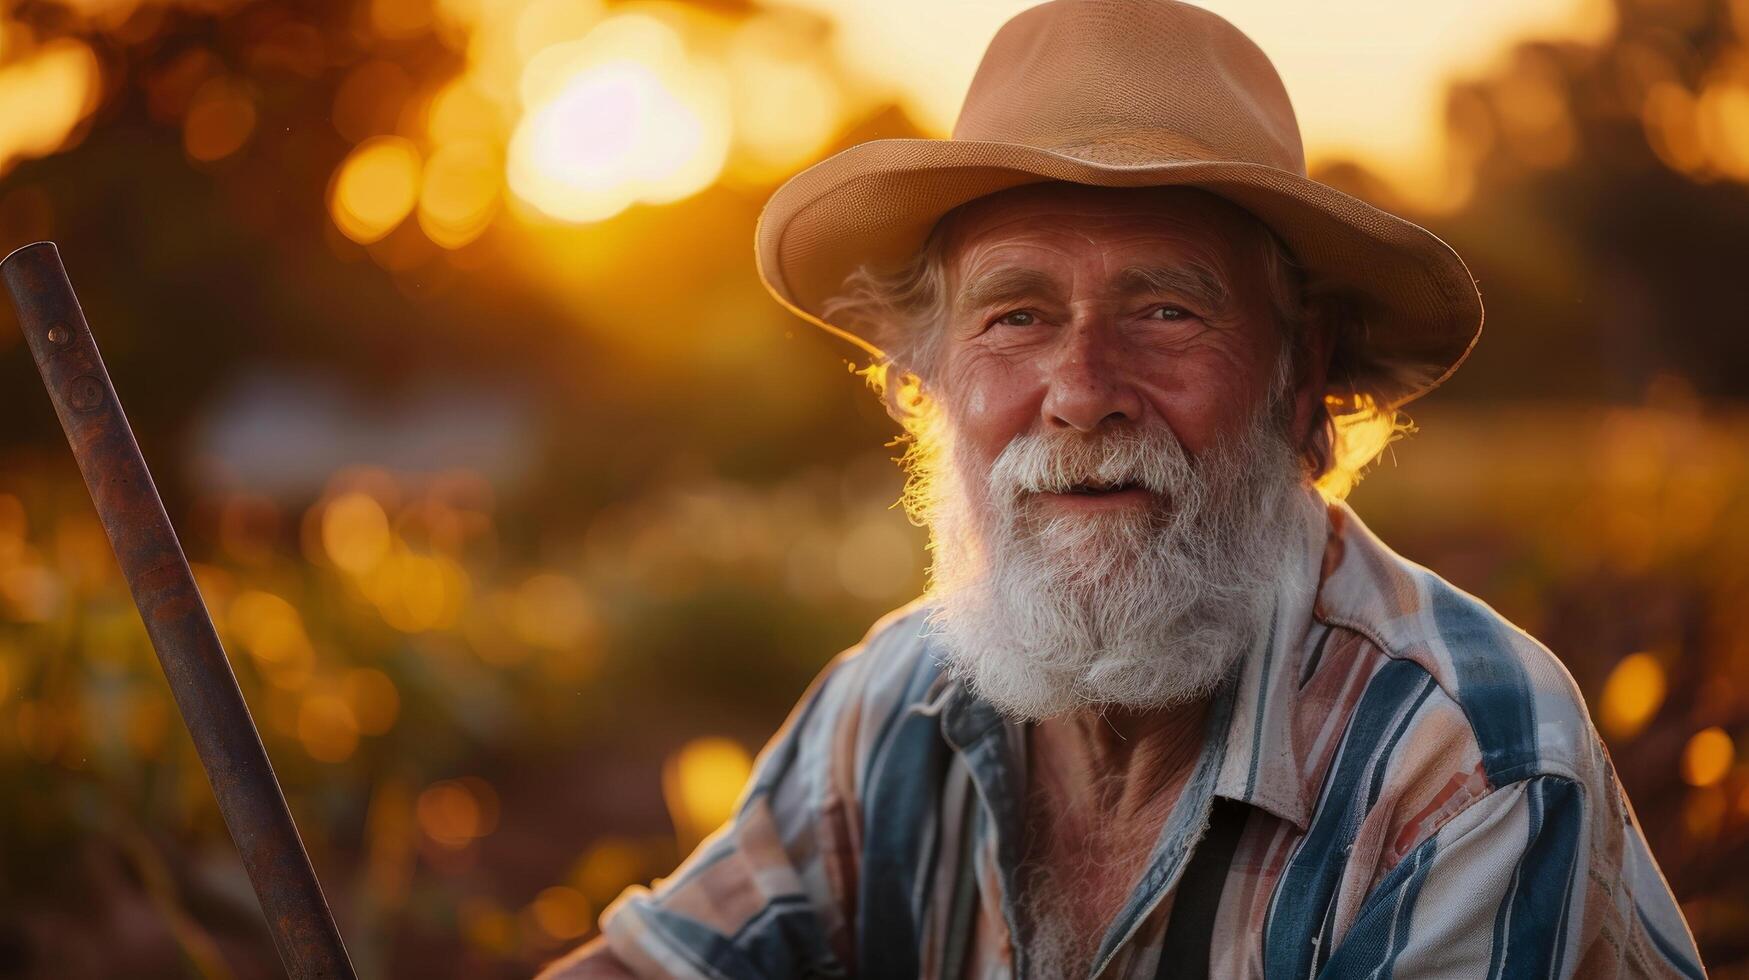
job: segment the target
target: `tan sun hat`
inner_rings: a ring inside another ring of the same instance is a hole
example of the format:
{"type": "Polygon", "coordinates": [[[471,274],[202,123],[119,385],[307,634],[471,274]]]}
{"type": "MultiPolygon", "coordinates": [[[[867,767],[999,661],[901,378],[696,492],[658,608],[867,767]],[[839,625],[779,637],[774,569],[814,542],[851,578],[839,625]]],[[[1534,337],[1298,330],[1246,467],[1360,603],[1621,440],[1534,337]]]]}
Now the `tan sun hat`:
{"type": "Polygon", "coordinates": [[[1339,351],[1337,356],[1410,369],[1373,380],[1385,405],[1401,405],[1439,384],[1462,362],[1480,333],[1483,311],[1477,286],[1459,256],[1434,233],[1308,177],[1299,130],[1286,90],[1267,56],[1243,33],[1213,12],[1172,0],[1053,0],[1015,15],[1000,29],[983,56],[949,139],[880,139],[857,144],[800,172],[779,188],[763,208],[755,235],[760,275],[773,295],[796,314],[878,355],[872,342],[821,318],[819,311],[859,265],[891,266],[914,255],[939,217],[964,202],[1014,186],[1048,180],[1114,187],[1184,185],[1212,192],[1250,211],[1274,230],[1311,274],[1354,291],[1366,317],[1365,351],[1339,351]]]}

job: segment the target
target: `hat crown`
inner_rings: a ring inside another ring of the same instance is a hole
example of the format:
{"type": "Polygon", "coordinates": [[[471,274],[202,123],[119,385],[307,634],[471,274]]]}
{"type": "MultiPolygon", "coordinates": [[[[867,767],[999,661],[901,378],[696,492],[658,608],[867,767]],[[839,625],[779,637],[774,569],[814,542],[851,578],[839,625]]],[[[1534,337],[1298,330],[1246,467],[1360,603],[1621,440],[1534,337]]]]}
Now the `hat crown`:
{"type": "Polygon", "coordinates": [[[1264,52],[1232,24],[1210,11],[1174,0],[1052,0],[1019,13],[1004,24],[985,51],[951,134],[954,140],[1022,143],[1109,165],[1144,165],[1181,160],[1225,160],[1261,164],[1305,176],[1304,154],[1296,118],[1284,85],[1264,52]]]}

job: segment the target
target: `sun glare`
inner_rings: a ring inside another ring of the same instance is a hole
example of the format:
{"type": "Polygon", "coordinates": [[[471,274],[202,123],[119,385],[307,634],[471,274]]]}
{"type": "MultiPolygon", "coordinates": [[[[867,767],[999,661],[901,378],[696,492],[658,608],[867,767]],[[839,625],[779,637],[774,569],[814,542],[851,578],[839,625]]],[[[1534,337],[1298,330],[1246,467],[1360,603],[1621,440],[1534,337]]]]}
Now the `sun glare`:
{"type": "Polygon", "coordinates": [[[645,15],[625,15],[605,20],[582,40],[548,48],[531,60],[523,75],[523,97],[529,109],[509,145],[509,184],[515,195],[551,217],[570,222],[599,222],[637,203],[661,204],[686,198],[712,184],[723,169],[729,144],[728,113],[721,96],[722,85],[706,68],[688,64],[680,39],[666,24],[645,15]]]}

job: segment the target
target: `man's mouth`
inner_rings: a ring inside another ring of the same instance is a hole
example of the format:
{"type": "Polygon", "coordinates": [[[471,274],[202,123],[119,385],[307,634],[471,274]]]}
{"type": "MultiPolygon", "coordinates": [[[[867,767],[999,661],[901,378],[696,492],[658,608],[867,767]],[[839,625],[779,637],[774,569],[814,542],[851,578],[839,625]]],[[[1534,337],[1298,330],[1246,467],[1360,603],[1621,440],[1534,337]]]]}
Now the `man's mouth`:
{"type": "Polygon", "coordinates": [[[1137,508],[1149,508],[1157,505],[1159,498],[1141,482],[1130,480],[1103,481],[1091,480],[1071,484],[1037,494],[1040,501],[1056,508],[1065,508],[1077,512],[1101,512],[1113,509],[1131,510],[1137,508]]]}
{"type": "Polygon", "coordinates": [[[1121,481],[1103,482],[1096,481],[1073,484],[1064,493],[1086,496],[1107,496],[1131,490],[1138,490],[1143,489],[1138,483],[1127,481],[1121,481]]]}

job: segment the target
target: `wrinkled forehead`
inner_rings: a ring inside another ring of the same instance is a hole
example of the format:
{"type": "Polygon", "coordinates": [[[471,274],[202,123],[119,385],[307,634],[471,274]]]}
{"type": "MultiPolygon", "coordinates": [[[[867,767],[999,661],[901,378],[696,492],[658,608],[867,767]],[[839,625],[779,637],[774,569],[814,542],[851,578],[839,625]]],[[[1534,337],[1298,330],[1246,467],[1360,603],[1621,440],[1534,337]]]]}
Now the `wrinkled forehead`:
{"type": "Polygon", "coordinates": [[[1052,181],[1011,188],[967,202],[943,219],[944,253],[950,278],[960,282],[964,275],[994,264],[1026,264],[1030,252],[1093,249],[1119,253],[1182,253],[1229,275],[1239,271],[1237,256],[1263,233],[1263,226],[1245,210],[1213,194],[1189,187],[1107,188],[1052,181]]]}

